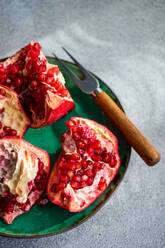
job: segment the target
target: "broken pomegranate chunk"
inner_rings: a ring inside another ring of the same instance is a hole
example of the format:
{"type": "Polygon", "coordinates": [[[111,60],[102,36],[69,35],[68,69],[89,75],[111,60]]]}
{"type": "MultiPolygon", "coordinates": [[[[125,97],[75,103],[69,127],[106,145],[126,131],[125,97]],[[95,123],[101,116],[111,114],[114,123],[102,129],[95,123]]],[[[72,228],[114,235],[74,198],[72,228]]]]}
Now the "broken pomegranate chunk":
{"type": "Polygon", "coordinates": [[[74,117],[65,124],[70,129],[62,135],[62,151],[59,157],[55,163],[52,171],[48,180],[47,189],[47,195],[52,202],[72,212],[79,212],[87,207],[106,189],[117,173],[120,166],[120,159],[118,151],[118,142],[116,137],[105,127],[91,120],[78,117],[74,117]]]}
{"type": "Polygon", "coordinates": [[[18,93],[20,101],[26,113],[30,119],[32,128],[38,128],[49,125],[55,121],[60,118],[73,108],[74,103],[68,91],[65,86],[65,81],[61,73],[56,65],[49,64],[43,53],[39,44],[33,41],[31,41],[29,45],[26,46],[5,61],[0,63],[0,83],[12,89],[18,93]]]}
{"type": "Polygon", "coordinates": [[[48,153],[34,146],[20,138],[12,137],[0,138],[0,215],[9,225],[18,216],[25,212],[29,211],[34,204],[41,196],[45,188],[50,168],[50,163],[48,153]]]}
{"type": "Polygon", "coordinates": [[[18,136],[23,137],[24,134],[27,128],[30,124],[30,121],[26,115],[19,101],[18,94],[11,89],[2,85],[0,85],[0,138],[7,136],[18,136]]]}

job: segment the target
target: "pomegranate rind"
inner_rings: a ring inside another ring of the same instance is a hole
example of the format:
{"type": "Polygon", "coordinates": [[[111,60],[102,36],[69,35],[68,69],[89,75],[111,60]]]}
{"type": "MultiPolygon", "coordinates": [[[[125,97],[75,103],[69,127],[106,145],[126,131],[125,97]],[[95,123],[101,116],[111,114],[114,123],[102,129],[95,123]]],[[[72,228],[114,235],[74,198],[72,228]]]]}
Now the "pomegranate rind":
{"type": "Polygon", "coordinates": [[[120,159],[118,151],[118,141],[114,134],[104,126],[94,121],[86,119],[79,117],[73,117],[70,119],[74,122],[81,121],[85,122],[88,126],[94,128],[106,137],[107,140],[113,144],[113,150],[115,154],[116,160],[117,160],[115,168],[110,168],[109,166],[105,166],[103,170],[99,171],[98,174],[97,178],[95,177],[93,184],[84,188],[76,190],[73,190],[73,189],[69,183],[66,188],[55,193],[51,190],[53,184],[58,184],[59,179],[58,172],[58,167],[59,163],[61,160],[62,152],[59,156],[54,165],[48,180],[47,187],[47,195],[48,197],[53,203],[58,205],[66,209],[71,212],[77,212],[81,211],[86,208],[90,205],[102,194],[105,189],[103,190],[99,190],[97,189],[98,183],[101,177],[106,177],[107,188],[116,175],[119,169],[120,165],[120,159]],[[80,199],[78,195],[83,195],[84,199],[80,199]],[[63,199],[63,195],[65,195],[66,196],[65,201],[63,199]],[[107,177],[108,174],[108,179],[107,177]]]}
{"type": "Polygon", "coordinates": [[[7,102],[7,111],[5,108],[5,116],[1,118],[1,122],[3,125],[0,131],[1,132],[3,132],[3,126],[10,126],[12,130],[13,129],[17,131],[17,136],[21,137],[22,138],[23,136],[30,124],[30,120],[29,119],[25,113],[20,103],[18,95],[15,91],[3,85],[0,85],[0,90],[2,90],[5,92],[5,96],[0,95],[0,105],[2,109],[5,105],[7,102]]]}
{"type": "MultiPolygon", "coordinates": [[[[23,148],[28,150],[29,152],[30,150],[31,156],[34,158],[32,159],[37,159],[37,158],[41,159],[44,164],[44,170],[48,177],[50,170],[50,159],[48,154],[46,151],[39,148],[18,137],[5,137],[0,139],[0,144],[2,144],[5,142],[9,142],[14,145],[15,144],[19,149],[23,148]]],[[[0,217],[2,217],[5,221],[7,224],[11,224],[16,217],[24,213],[21,209],[16,212],[10,213],[6,213],[0,212],[0,217]]],[[[28,198],[30,202],[31,208],[40,197],[42,194],[44,190],[35,190],[31,192],[30,193],[28,197],[28,198]]],[[[29,210],[30,212],[30,209],[29,210]]]]}
{"type": "MultiPolygon", "coordinates": [[[[31,125],[30,123],[31,128],[40,128],[48,125],[54,122],[63,116],[67,114],[68,111],[72,109],[74,102],[70,95],[69,91],[67,89],[64,85],[65,85],[65,80],[62,74],[59,70],[57,65],[53,65],[49,63],[48,62],[42,50],[40,50],[39,56],[40,60],[45,62],[46,67],[46,71],[40,74],[46,75],[47,74],[49,70],[53,70],[54,68],[54,73],[52,74],[61,84],[62,88],[65,92],[65,96],[60,96],[60,94],[58,94],[58,89],[51,85],[46,82],[40,82],[41,85],[46,85],[44,86],[48,88],[51,90],[47,90],[45,101],[45,105],[41,103],[40,109],[41,108],[45,114],[43,119],[42,117],[42,119],[38,117],[33,109],[31,112],[31,116],[29,116],[31,120],[31,125]],[[52,93],[53,97],[49,97],[52,93]],[[51,91],[52,89],[53,93],[51,91]]],[[[34,41],[31,41],[30,44],[21,49],[9,58],[3,63],[5,68],[11,64],[12,64],[18,61],[21,54],[22,53],[28,51],[29,47],[31,47],[30,48],[36,44],[34,41]]],[[[22,71],[24,76],[26,76],[30,73],[27,70],[26,65],[27,65],[29,58],[27,54],[25,59],[26,63],[24,68],[22,71]]],[[[30,109],[29,106],[24,106],[24,100],[21,99],[22,92],[18,92],[21,102],[23,105],[24,110],[28,113],[27,109],[30,109]]],[[[12,86],[13,89],[17,91],[16,87],[12,86]]],[[[8,82],[4,84],[8,86],[8,82]]],[[[26,102],[26,98],[30,96],[26,96],[25,99],[26,102]]],[[[37,103],[32,103],[35,104],[37,103]]]]}

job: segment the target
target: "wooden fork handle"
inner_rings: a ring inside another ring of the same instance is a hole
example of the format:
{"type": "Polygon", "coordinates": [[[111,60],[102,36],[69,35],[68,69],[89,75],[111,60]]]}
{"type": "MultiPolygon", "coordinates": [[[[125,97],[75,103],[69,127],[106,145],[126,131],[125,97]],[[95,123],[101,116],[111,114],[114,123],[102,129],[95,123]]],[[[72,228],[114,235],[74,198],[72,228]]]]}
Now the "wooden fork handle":
{"type": "Polygon", "coordinates": [[[160,158],[160,154],[158,152],[142,133],[138,130],[135,126],[128,118],[124,113],[117,105],[104,91],[98,93],[98,94],[94,96],[95,101],[99,106],[105,113],[114,124],[118,127],[121,132],[125,137],[130,145],[132,146],[145,162],[146,164],[150,166],[154,165],[159,162],[160,158]]]}

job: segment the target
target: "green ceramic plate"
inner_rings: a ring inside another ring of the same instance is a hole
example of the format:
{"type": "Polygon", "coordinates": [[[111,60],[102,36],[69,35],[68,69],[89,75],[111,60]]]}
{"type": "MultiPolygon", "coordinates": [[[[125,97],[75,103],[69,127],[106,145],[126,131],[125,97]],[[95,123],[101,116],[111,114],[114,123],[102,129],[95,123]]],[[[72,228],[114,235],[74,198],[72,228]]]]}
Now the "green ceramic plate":
{"type": "MultiPolygon", "coordinates": [[[[126,141],[119,132],[105,116],[95,103],[91,96],[86,95],[82,93],[68,77],[64,71],[60,68],[65,78],[67,83],[66,85],[74,99],[76,108],[66,116],[46,127],[39,129],[31,129],[29,128],[24,137],[24,139],[32,144],[45,150],[49,153],[52,166],[60,151],[61,147],[60,135],[66,130],[65,123],[73,116],[79,116],[93,120],[106,126],[114,132],[118,139],[119,143],[119,152],[121,160],[121,165],[117,175],[110,185],[96,201],[86,209],[78,213],[71,213],[64,209],[57,206],[50,202],[44,206],[39,206],[35,204],[30,211],[16,218],[11,225],[6,224],[0,219],[0,235],[23,238],[30,237],[38,237],[55,234],[71,229],[86,220],[96,212],[106,201],[115,189],[125,174],[128,164],[131,150],[126,141]]],[[[121,109],[121,104],[115,95],[103,82],[103,81],[96,77],[99,81],[101,87],[118,105],[121,109]]],[[[82,76],[78,68],[71,63],[65,62],[68,66],[80,79],[82,76]]],[[[49,62],[53,64],[58,64],[53,58],[48,58],[49,62]]]]}

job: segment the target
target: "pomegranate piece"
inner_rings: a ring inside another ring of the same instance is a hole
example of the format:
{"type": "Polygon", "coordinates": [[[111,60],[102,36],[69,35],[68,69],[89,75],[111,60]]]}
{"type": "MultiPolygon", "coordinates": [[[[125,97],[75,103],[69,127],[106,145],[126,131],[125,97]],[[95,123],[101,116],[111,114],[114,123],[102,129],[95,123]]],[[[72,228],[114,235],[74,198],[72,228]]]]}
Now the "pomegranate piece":
{"type": "Polygon", "coordinates": [[[14,137],[6,137],[0,139],[0,216],[7,222],[5,223],[11,224],[14,219],[25,212],[28,212],[34,204],[40,197],[45,189],[50,168],[50,164],[49,157],[46,151],[40,149],[34,146],[20,138],[14,137]]]}
{"type": "Polygon", "coordinates": [[[26,46],[9,58],[3,63],[0,63],[0,83],[12,89],[17,92],[22,106],[31,121],[31,128],[38,128],[46,126],[52,123],[66,114],[69,110],[73,109],[74,103],[68,91],[65,86],[65,82],[64,78],[56,65],[49,64],[43,53],[39,44],[33,41],[31,41],[29,45],[26,46]]]}
{"type": "Polygon", "coordinates": [[[49,178],[47,186],[47,195],[52,202],[72,212],[79,212],[87,207],[106,189],[117,173],[120,166],[120,159],[118,151],[118,142],[116,137],[106,127],[95,122],[94,121],[78,117],[74,117],[65,124],[70,129],[62,135],[62,151],[55,163],[49,178]],[[80,147],[83,152],[79,153],[80,147]]]}
{"type": "Polygon", "coordinates": [[[2,85],[0,85],[0,138],[7,136],[16,136],[23,137],[24,134],[27,128],[30,124],[30,121],[26,115],[19,101],[18,94],[11,89],[2,85]]]}

